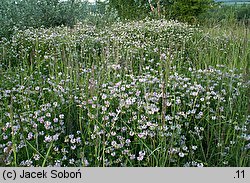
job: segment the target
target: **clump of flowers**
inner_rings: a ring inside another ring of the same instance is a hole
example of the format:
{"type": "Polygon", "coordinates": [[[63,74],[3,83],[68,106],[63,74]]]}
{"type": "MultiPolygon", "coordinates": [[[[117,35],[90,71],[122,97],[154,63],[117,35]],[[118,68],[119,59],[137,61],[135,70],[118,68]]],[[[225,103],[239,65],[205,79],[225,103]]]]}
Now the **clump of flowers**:
{"type": "MultiPolygon", "coordinates": [[[[200,31],[187,25],[173,21],[157,20],[145,20],[128,23],[117,23],[106,29],[99,29],[95,27],[84,25],[79,25],[72,30],[65,27],[45,29],[28,29],[24,31],[17,31],[11,40],[2,40],[0,47],[2,51],[1,56],[0,75],[2,79],[0,83],[0,156],[6,166],[193,166],[197,167],[210,166],[228,166],[237,165],[231,153],[238,152],[244,160],[249,149],[249,115],[245,112],[248,104],[248,99],[245,95],[250,85],[240,69],[230,68],[226,65],[199,66],[194,60],[189,43],[195,39],[195,34],[200,31]]],[[[222,44],[229,44],[223,39],[222,44]]]]}

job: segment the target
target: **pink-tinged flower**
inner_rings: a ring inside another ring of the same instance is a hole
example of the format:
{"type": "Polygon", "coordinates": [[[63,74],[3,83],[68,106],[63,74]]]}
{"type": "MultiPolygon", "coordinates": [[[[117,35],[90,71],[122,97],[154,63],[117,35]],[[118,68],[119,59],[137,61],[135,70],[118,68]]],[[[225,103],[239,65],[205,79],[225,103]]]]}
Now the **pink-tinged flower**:
{"type": "Polygon", "coordinates": [[[28,134],[27,140],[31,140],[33,138],[33,134],[34,133],[30,132],[28,134]]]}
{"type": "Polygon", "coordinates": [[[51,126],[51,122],[47,121],[44,123],[45,129],[47,129],[47,130],[51,128],[50,124],[51,126]]]}
{"type": "Polygon", "coordinates": [[[186,155],[184,153],[180,152],[179,155],[180,157],[184,157],[186,155]]]}
{"type": "Polygon", "coordinates": [[[46,135],[44,141],[45,142],[51,142],[52,141],[52,137],[50,135],[46,135]]]}
{"type": "Polygon", "coordinates": [[[79,137],[77,138],[76,139],[76,143],[81,143],[81,138],[79,137]]]}
{"type": "Polygon", "coordinates": [[[73,137],[70,141],[70,143],[74,144],[76,141],[75,137],[74,139],[73,137]]]}
{"type": "Polygon", "coordinates": [[[60,120],[57,118],[55,118],[53,119],[54,123],[56,123],[60,120]]]}
{"type": "Polygon", "coordinates": [[[136,156],[133,154],[131,156],[130,154],[130,159],[133,160],[134,160],[136,156]]]}
{"type": "Polygon", "coordinates": [[[60,119],[64,119],[64,114],[60,114],[59,117],[60,119]]]}
{"type": "Polygon", "coordinates": [[[40,155],[36,154],[33,156],[34,160],[38,161],[40,159],[40,155]]]}
{"type": "Polygon", "coordinates": [[[204,167],[204,164],[203,163],[199,163],[198,162],[197,167],[204,167]]]}
{"type": "Polygon", "coordinates": [[[132,143],[131,142],[131,140],[130,139],[126,139],[125,143],[128,144],[132,143]]]}
{"type": "Polygon", "coordinates": [[[73,158],[69,160],[69,164],[74,164],[75,160],[73,158]]]}
{"type": "Polygon", "coordinates": [[[144,158],[144,156],[138,156],[137,159],[138,161],[142,161],[144,158]]]}
{"type": "Polygon", "coordinates": [[[116,146],[117,142],[116,144],[116,141],[112,141],[111,144],[112,146],[116,146]]]}
{"type": "Polygon", "coordinates": [[[101,97],[104,101],[107,97],[107,95],[106,94],[102,94],[102,97],[101,97]]]}
{"type": "Polygon", "coordinates": [[[59,134],[55,134],[54,136],[53,134],[53,141],[57,141],[59,138],[59,134]]]}
{"type": "Polygon", "coordinates": [[[145,151],[140,151],[139,154],[139,156],[145,156],[146,152],[145,154],[145,151]]]}

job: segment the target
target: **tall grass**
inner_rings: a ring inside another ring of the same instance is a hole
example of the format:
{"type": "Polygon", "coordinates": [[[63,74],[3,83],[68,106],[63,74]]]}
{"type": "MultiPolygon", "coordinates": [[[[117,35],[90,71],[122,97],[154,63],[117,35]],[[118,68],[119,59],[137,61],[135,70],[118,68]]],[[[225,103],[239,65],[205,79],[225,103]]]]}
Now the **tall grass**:
{"type": "Polygon", "coordinates": [[[0,149],[3,166],[249,166],[249,61],[250,53],[249,34],[243,34],[241,30],[228,32],[221,29],[199,29],[179,22],[160,20],[145,20],[126,23],[117,23],[111,26],[103,28],[79,24],[73,29],[62,27],[46,29],[38,29],[16,30],[11,40],[2,40],[0,46],[0,90],[0,149]]]}

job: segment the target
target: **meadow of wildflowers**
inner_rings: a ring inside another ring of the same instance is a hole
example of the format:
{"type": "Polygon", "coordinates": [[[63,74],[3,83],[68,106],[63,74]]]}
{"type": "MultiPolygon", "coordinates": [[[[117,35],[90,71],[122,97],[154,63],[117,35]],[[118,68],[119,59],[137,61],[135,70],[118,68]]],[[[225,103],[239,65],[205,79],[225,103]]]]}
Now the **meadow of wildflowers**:
{"type": "Polygon", "coordinates": [[[250,144],[249,124],[250,120],[249,97],[249,73],[250,49],[249,36],[234,35],[225,33],[219,36],[207,31],[174,21],[158,20],[145,20],[126,23],[116,23],[109,27],[98,28],[80,23],[72,29],[64,27],[17,30],[10,40],[2,39],[0,43],[0,165],[5,166],[117,166],[161,166],[195,167],[206,166],[249,166],[249,152],[250,144]]]}

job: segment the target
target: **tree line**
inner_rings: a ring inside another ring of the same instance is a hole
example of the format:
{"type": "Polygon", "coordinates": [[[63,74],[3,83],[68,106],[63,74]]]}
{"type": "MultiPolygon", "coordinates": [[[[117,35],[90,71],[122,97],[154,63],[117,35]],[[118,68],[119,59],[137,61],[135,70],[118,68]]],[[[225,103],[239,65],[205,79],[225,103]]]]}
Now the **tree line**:
{"type": "Polygon", "coordinates": [[[108,0],[104,1],[96,0],[96,4],[89,4],[87,0],[84,1],[80,0],[69,0],[65,1],[55,0],[0,0],[0,37],[8,37],[12,33],[14,28],[23,29],[29,27],[50,27],[62,25],[73,27],[77,21],[80,21],[87,18],[91,12],[102,14],[114,14],[122,20],[141,19],[148,17],[155,18],[159,18],[175,19],[180,21],[195,22],[198,15],[206,11],[214,6],[214,0],[125,0],[108,0]]]}

